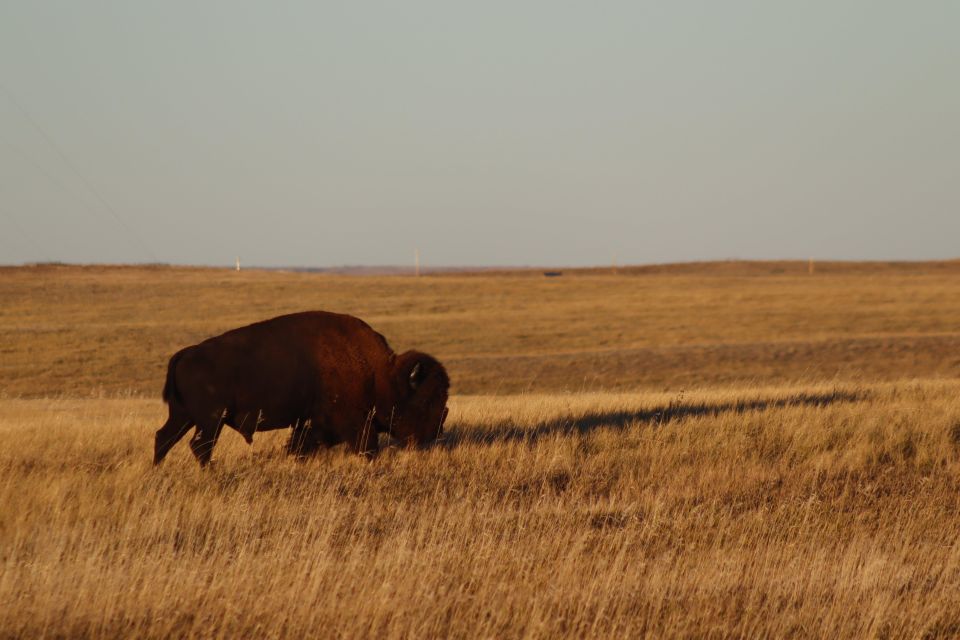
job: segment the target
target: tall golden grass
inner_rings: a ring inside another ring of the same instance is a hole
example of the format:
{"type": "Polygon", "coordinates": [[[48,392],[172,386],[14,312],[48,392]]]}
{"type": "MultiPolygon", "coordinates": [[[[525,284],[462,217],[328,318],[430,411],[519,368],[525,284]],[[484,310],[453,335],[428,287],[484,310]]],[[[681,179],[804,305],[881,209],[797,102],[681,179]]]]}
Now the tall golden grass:
{"type": "Polygon", "coordinates": [[[955,637],[960,625],[960,381],[918,381],[893,384],[767,388],[674,394],[592,394],[455,397],[447,440],[426,453],[390,449],[370,463],[335,448],[304,464],[284,457],[282,434],[260,434],[252,447],[226,431],[211,471],[201,471],[183,445],[161,467],[150,467],[150,436],[163,417],[156,400],[118,399],[7,400],[0,402],[0,634],[13,637],[286,637],[307,635],[329,637],[955,637]]]}
{"type": "Polygon", "coordinates": [[[569,273],[549,280],[527,272],[404,278],[202,269],[44,266],[0,271],[0,637],[639,637],[959,637],[960,616],[960,262],[916,264],[820,264],[812,277],[805,263],[732,263],[569,273]],[[386,335],[397,350],[415,347],[431,352],[449,366],[454,390],[446,440],[426,452],[389,449],[370,463],[333,448],[302,464],[283,455],[286,433],[258,434],[252,447],[226,429],[209,470],[201,471],[182,442],[159,469],[151,466],[153,434],[166,417],[159,395],[167,359],[176,349],[246,322],[311,307],[357,314],[386,335]]]}

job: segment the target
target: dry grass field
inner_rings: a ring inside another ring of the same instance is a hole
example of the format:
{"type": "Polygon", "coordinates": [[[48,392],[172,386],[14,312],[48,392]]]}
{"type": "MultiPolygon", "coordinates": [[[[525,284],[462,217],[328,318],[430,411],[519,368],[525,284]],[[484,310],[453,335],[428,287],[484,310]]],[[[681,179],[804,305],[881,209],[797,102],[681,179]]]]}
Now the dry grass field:
{"type": "Polygon", "coordinates": [[[386,336],[397,351],[415,346],[436,355],[448,366],[456,394],[552,391],[676,390],[714,386],[819,382],[825,379],[868,381],[960,376],[960,261],[900,265],[824,263],[809,277],[806,263],[724,263],[624,270],[617,276],[586,271],[546,279],[538,272],[420,277],[360,277],[221,269],[64,267],[0,268],[0,391],[12,397],[34,397],[132,394],[158,396],[169,356],[180,347],[243,324],[292,311],[323,308],[361,316],[386,336]]]}
{"type": "Polygon", "coordinates": [[[800,263],[721,264],[571,273],[551,280],[533,273],[374,277],[206,269],[39,267],[0,271],[0,637],[792,637],[951,638],[960,631],[960,263],[820,265],[812,277],[800,263]],[[166,415],[158,397],[167,357],[180,346],[248,321],[309,307],[360,314],[400,349],[418,346],[447,362],[455,385],[446,439],[427,452],[388,449],[371,463],[334,448],[302,464],[283,456],[284,433],[258,434],[252,447],[228,429],[218,446],[213,467],[202,472],[182,443],[159,469],[150,465],[153,432],[166,415]]]}

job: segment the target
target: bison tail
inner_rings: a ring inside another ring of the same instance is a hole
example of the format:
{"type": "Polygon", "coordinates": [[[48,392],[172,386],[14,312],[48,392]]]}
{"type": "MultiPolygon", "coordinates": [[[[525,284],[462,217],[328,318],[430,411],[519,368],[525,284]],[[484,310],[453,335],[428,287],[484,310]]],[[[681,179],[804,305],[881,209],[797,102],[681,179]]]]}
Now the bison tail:
{"type": "Polygon", "coordinates": [[[182,404],[182,398],[176,385],[175,374],[176,367],[179,361],[186,351],[185,348],[172,356],[169,362],[164,387],[162,393],[162,399],[169,404],[174,401],[182,404]]]}

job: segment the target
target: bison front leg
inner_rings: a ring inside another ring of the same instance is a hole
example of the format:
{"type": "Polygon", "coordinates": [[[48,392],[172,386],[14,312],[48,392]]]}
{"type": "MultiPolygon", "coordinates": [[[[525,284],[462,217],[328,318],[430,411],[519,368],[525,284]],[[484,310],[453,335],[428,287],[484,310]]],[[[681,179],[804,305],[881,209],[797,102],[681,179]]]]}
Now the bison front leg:
{"type": "Polygon", "coordinates": [[[205,420],[197,423],[197,430],[189,444],[194,455],[198,461],[201,467],[205,467],[211,460],[213,448],[214,448],[218,439],[224,423],[225,411],[205,420]]]}
{"type": "Polygon", "coordinates": [[[170,450],[189,430],[194,424],[191,418],[181,409],[171,406],[169,409],[169,416],[165,424],[156,432],[155,439],[155,450],[154,465],[160,464],[170,450]]]}

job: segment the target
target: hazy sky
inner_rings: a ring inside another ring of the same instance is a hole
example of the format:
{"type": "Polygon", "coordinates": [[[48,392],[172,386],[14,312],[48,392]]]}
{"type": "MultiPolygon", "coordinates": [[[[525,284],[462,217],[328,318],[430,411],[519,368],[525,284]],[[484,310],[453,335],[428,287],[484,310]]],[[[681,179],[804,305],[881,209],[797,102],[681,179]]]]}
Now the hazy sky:
{"type": "Polygon", "coordinates": [[[415,246],[432,265],[554,264],[640,263],[718,258],[846,258],[915,259],[960,256],[960,1],[816,1],[500,2],[171,2],[0,0],[0,263],[45,260],[89,262],[148,261],[229,265],[237,254],[248,265],[410,264],[415,246]]]}

